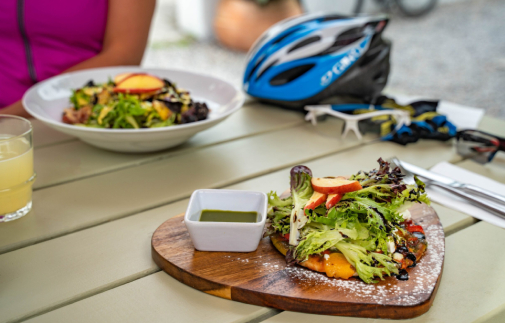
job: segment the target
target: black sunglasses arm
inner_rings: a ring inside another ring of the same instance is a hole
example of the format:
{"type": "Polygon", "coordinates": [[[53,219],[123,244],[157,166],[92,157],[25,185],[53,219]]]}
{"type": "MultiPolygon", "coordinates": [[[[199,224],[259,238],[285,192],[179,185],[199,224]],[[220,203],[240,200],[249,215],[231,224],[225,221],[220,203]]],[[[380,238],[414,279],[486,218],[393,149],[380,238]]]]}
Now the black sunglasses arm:
{"type": "Polygon", "coordinates": [[[500,144],[498,150],[505,151],[505,139],[497,137],[497,140],[498,138],[500,144]]]}
{"type": "Polygon", "coordinates": [[[468,131],[472,131],[481,133],[495,138],[499,141],[499,145],[498,150],[505,151],[505,138],[502,138],[498,136],[482,131],[478,130],[466,129],[464,130],[458,131],[456,135],[456,138],[460,138],[464,132],[468,131]]]}

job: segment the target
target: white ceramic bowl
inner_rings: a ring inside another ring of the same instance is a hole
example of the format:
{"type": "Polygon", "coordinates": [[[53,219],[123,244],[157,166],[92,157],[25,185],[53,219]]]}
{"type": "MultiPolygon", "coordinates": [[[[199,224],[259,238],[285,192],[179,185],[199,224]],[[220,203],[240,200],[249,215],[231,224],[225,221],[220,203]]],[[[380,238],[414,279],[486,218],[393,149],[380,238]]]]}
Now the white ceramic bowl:
{"type": "Polygon", "coordinates": [[[266,219],[268,198],[265,193],[252,191],[202,189],[194,191],[191,197],[185,216],[185,223],[194,246],[197,250],[206,251],[249,252],[256,250],[262,237],[266,219]],[[258,214],[258,221],[254,223],[209,222],[200,222],[201,211],[205,209],[236,211],[256,211],[258,214]]]}
{"type": "Polygon", "coordinates": [[[25,94],[23,98],[23,105],[30,114],[50,127],[69,135],[74,136],[94,146],[110,150],[122,152],[147,152],[156,151],[176,146],[188,140],[194,135],[219,123],[242,106],[244,98],[241,92],[228,82],[211,76],[178,70],[134,67],[110,67],[85,70],[64,74],[50,78],[31,87],[25,94]],[[211,110],[208,119],[192,123],[160,128],[138,129],[102,129],[82,127],[66,124],[61,121],[63,109],[70,106],[69,98],[73,89],[81,87],[90,80],[100,83],[104,82],[118,74],[127,72],[145,72],[162,78],[166,78],[175,83],[180,87],[188,90],[195,101],[205,102],[211,110]]]}

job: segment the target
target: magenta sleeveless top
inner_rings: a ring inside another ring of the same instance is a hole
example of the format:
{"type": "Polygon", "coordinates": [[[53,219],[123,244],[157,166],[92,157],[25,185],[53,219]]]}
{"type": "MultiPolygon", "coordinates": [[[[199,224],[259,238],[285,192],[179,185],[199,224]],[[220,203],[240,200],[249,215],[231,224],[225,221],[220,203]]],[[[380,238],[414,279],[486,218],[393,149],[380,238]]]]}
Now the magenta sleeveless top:
{"type": "Polygon", "coordinates": [[[108,6],[108,0],[0,0],[0,109],[21,99],[23,94],[31,85],[58,74],[75,65],[96,55],[101,51],[106,27],[108,6]]]}

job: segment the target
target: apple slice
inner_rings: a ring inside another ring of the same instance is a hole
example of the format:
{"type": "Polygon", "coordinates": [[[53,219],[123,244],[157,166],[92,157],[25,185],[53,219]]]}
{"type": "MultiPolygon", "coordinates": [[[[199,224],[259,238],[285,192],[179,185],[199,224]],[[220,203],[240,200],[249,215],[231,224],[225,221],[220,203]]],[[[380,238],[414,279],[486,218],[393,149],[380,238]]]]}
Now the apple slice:
{"type": "Polygon", "coordinates": [[[326,201],[326,205],[325,205],[327,209],[329,209],[336,205],[341,199],[342,198],[344,194],[329,194],[326,201]]]}
{"type": "Polygon", "coordinates": [[[310,209],[314,210],[317,207],[323,203],[324,203],[327,198],[327,196],[326,194],[322,194],[318,192],[315,191],[309,200],[304,208],[305,209],[310,209]]]}
{"type": "Polygon", "coordinates": [[[131,93],[136,94],[156,91],[161,89],[164,85],[164,82],[160,79],[154,76],[146,74],[134,74],[124,78],[118,85],[116,82],[116,86],[114,89],[115,92],[127,93],[131,93]]]}
{"type": "Polygon", "coordinates": [[[127,73],[122,73],[115,76],[113,82],[117,85],[127,78],[135,74],[130,72],[129,72],[127,73]]]}
{"type": "Polygon", "coordinates": [[[313,177],[311,181],[312,186],[314,190],[320,193],[325,194],[344,194],[350,192],[356,191],[362,189],[361,184],[357,181],[351,181],[346,179],[342,177],[331,177],[317,178],[313,177]]]}

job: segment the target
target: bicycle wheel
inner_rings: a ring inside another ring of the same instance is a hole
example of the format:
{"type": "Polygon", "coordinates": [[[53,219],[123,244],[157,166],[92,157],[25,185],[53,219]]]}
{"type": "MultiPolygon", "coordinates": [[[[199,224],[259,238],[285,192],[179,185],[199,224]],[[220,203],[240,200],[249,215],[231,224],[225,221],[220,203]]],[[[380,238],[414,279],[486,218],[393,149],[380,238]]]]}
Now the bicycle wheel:
{"type": "Polygon", "coordinates": [[[438,0],[395,0],[398,9],[403,15],[411,17],[418,17],[426,14],[432,10],[437,4],[438,0]]]}

